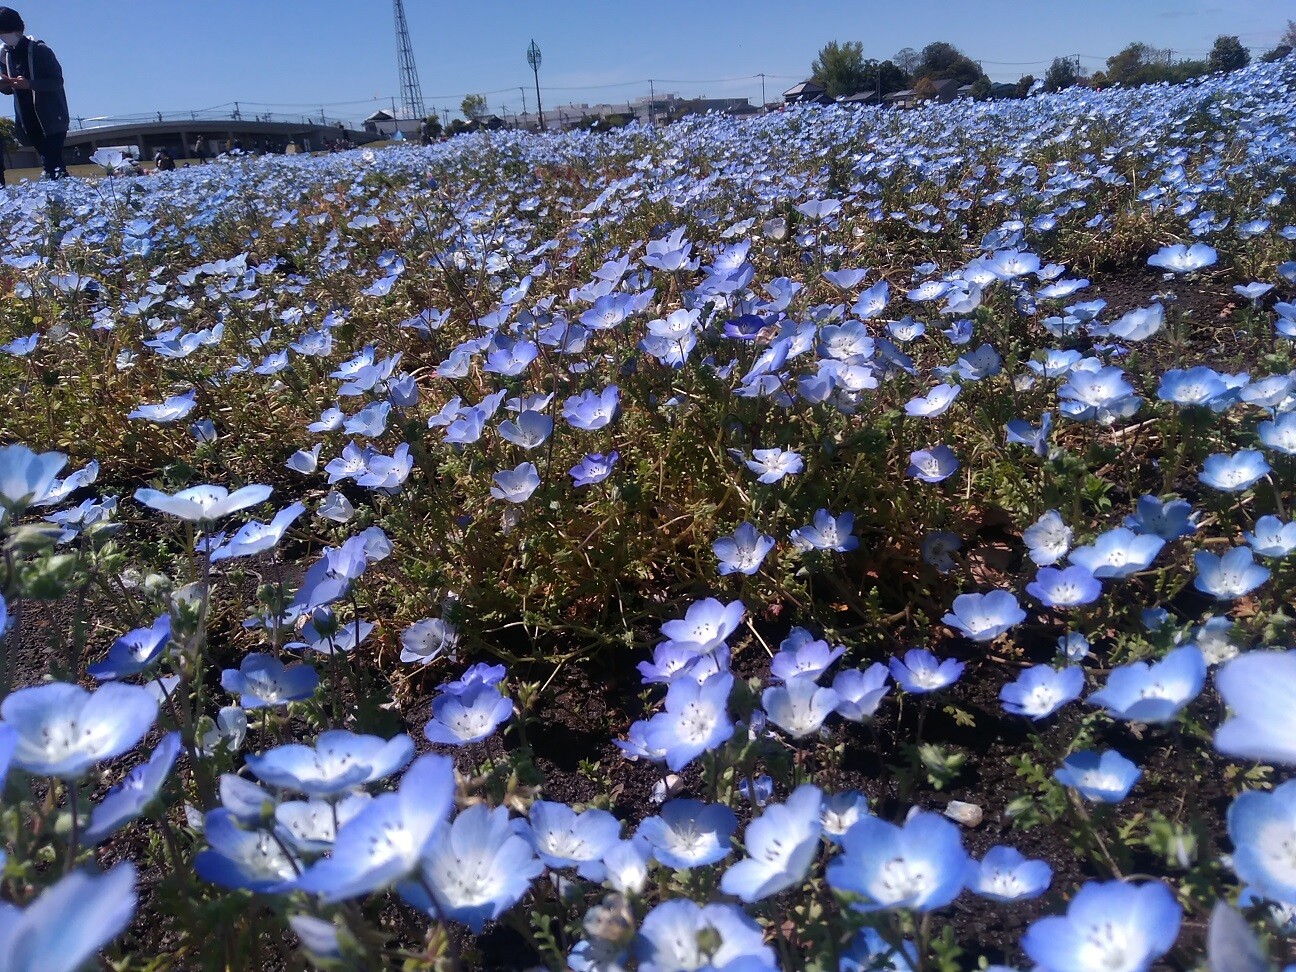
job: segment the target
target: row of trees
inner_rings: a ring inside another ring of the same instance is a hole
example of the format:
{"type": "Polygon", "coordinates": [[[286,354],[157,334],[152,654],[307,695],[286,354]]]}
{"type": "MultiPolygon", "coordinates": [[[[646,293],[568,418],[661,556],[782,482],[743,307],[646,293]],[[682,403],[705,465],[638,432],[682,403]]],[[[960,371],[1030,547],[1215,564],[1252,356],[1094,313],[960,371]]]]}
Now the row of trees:
{"type": "Polygon", "coordinates": [[[944,42],[933,42],[918,52],[910,48],[904,48],[888,60],[880,61],[863,58],[863,43],[856,41],[840,42],[832,41],[822,48],[811,67],[811,74],[826,86],[828,96],[835,98],[875,90],[884,95],[919,85],[924,79],[932,81],[954,79],[961,84],[975,84],[982,79],[989,84],[980,66],[951,44],[944,42]]]}
{"type": "MultiPolygon", "coordinates": [[[[821,49],[811,66],[811,74],[825,86],[828,95],[835,98],[875,90],[882,96],[911,87],[920,95],[934,92],[934,83],[948,78],[973,86],[973,97],[988,97],[991,87],[979,64],[950,43],[935,42],[918,51],[906,47],[884,62],[864,58],[862,42],[830,42],[821,49]]],[[[1250,64],[1251,54],[1236,35],[1219,35],[1206,59],[1175,60],[1173,53],[1137,41],[1106,60],[1106,69],[1086,78],[1076,57],[1055,57],[1043,79],[1047,90],[1055,91],[1078,84],[1134,86],[1162,81],[1176,83],[1207,73],[1236,70],[1250,64]]],[[[1289,55],[1296,46],[1296,21],[1289,20],[1277,46],[1263,55],[1262,60],[1273,61],[1289,55]]],[[[1014,87],[1016,96],[1023,97],[1036,79],[1027,74],[1014,87]]]]}

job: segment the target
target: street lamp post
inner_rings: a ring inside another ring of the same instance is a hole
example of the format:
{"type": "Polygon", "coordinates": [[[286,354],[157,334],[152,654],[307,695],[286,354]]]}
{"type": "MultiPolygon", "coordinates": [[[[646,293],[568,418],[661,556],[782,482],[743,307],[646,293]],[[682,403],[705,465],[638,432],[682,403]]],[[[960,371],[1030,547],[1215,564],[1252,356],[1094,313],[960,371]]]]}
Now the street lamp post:
{"type": "Polygon", "coordinates": [[[533,38],[527,51],[527,60],[533,71],[535,78],[537,108],[540,130],[543,131],[545,126],[544,117],[541,101],[538,77],[538,71],[542,61],[541,51],[533,38]]]}

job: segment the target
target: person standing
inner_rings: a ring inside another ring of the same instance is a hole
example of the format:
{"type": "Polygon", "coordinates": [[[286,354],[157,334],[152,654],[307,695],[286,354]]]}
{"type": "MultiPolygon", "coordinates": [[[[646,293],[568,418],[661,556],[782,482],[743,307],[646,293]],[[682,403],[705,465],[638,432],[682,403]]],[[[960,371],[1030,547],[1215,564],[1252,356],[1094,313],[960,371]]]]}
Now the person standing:
{"type": "Polygon", "coordinates": [[[24,35],[25,24],[21,16],[11,8],[0,5],[0,76],[0,93],[13,95],[15,104],[15,132],[19,140],[35,148],[41,157],[46,178],[57,179],[68,175],[63,159],[63,148],[69,126],[69,115],[61,67],[54,53],[44,42],[24,35]]]}

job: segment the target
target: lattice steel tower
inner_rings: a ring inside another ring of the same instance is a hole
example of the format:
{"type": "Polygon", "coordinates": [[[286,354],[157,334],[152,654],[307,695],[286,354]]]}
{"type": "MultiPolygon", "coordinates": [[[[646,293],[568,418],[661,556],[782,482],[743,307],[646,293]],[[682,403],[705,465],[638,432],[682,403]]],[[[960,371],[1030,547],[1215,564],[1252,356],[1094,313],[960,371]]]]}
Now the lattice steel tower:
{"type": "Polygon", "coordinates": [[[398,61],[400,77],[402,108],[407,118],[425,118],[425,110],[402,0],[393,0],[398,47],[398,61]]]}

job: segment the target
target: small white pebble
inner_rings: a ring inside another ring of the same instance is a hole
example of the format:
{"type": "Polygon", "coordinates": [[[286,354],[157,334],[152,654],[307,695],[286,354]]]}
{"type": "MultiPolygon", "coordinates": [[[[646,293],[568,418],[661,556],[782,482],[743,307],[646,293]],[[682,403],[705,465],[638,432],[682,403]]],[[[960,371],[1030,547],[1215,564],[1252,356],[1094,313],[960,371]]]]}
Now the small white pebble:
{"type": "Polygon", "coordinates": [[[983,811],[979,806],[965,802],[955,800],[948,803],[943,812],[945,816],[967,827],[972,828],[979,826],[983,819],[983,811]]]}

